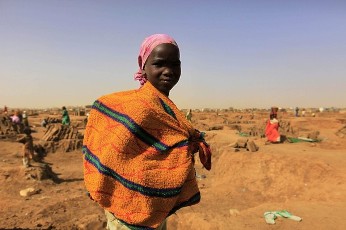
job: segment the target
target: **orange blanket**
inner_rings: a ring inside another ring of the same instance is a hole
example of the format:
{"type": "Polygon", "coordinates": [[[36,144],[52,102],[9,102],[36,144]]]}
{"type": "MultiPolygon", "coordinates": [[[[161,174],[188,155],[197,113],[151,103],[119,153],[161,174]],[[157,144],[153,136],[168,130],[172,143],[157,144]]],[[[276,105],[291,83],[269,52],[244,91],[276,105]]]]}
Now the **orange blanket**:
{"type": "Polygon", "coordinates": [[[137,229],[154,229],[170,215],[182,207],[198,203],[201,199],[195,176],[195,172],[193,164],[193,153],[199,150],[201,160],[207,169],[211,169],[211,153],[201,134],[194,129],[170,99],[155,89],[148,81],[142,88],[103,96],[96,101],[90,113],[84,137],[83,149],[84,159],[84,177],[86,187],[90,194],[91,198],[111,213],[128,227],[137,229]]]}

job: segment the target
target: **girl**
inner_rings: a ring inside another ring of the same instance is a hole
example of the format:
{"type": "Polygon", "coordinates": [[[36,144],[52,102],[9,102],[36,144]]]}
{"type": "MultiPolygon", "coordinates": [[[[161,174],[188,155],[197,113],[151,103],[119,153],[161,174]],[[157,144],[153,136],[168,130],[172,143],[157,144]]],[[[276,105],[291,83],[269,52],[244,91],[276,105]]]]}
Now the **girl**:
{"type": "Polygon", "coordinates": [[[166,229],[166,218],[181,208],[195,204],[200,201],[200,194],[195,176],[194,163],[194,153],[199,152],[200,159],[205,168],[211,170],[211,154],[208,144],[204,141],[203,134],[193,128],[191,124],[168,97],[171,89],[176,85],[180,78],[181,70],[179,49],[177,44],[170,36],[163,34],[154,34],[143,41],[138,59],[139,69],[134,78],[140,81],[141,85],[139,89],[105,95],[96,100],[91,110],[85,132],[83,145],[84,163],[84,178],[86,187],[92,199],[97,202],[105,209],[107,218],[107,229],[166,229]]]}

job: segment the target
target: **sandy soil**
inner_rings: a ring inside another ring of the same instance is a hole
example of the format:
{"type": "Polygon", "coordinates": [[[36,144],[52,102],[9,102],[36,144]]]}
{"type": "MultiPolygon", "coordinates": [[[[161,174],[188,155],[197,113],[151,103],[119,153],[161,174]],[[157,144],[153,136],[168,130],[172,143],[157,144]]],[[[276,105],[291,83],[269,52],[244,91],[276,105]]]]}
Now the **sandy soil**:
{"type": "MultiPolygon", "coordinates": [[[[258,137],[248,137],[260,148],[256,153],[242,149],[236,151],[229,145],[240,138],[238,132],[225,122],[238,119],[236,114],[194,113],[193,122],[197,128],[204,130],[216,125],[223,129],[207,131],[207,140],[211,145],[213,151],[212,168],[210,172],[203,170],[198,160],[196,166],[202,198],[200,204],[180,210],[168,219],[168,229],[305,229],[309,230],[322,229],[345,229],[346,225],[346,169],[346,143],[345,138],[335,135],[336,131],[345,126],[346,114],[336,113],[328,113],[315,117],[293,117],[288,114],[281,118],[291,121],[291,126],[303,132],[319,130],[322,141],[318,143],[301,142],[297,143],[265,144],[265,138],[258,137]],[[267,225],[262,214],[267,211],[284,209],[304,219],[300,222],[281,218],[277,219],[275,225],[267,225]]],[[[26,169],[22,166],[20,156],[21,144],[9,139],[1,139],[0,144],[0,229],[105,229],[105,219],[102,209],[87,197],[83,182],[82,156],[81,151],[49,153],[44,160],[58,177],[55,181],[48,179],[39,181],[27,176],[32,169],[26,169]],[[19,191],[31,186],[40,192],[27,197],[20,196],[19,191]]],[[[247,114],[242,114],[242,120],[237,123],[242,126],[253,124],[260,126],[264,124],[266,115],[261,114],[250,119],[247,114]]],[[[33,135],[36,143],[45,132],[44,128],[38,126],[42,117],[29,117],[29,122],[35,126],[33,135]]],[[[71,117],[75,121],[83,118],[71,117]]]]}

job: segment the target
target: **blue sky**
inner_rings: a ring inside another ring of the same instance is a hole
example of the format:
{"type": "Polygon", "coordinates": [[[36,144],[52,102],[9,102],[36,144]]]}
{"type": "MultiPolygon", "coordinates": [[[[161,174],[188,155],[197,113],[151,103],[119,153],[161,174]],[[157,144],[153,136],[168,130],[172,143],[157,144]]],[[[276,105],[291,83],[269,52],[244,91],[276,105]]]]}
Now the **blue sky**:
{"type": "Polygon", "coordinates": [[[133,80],[133,75],[137,70],[137,58],[140,45],[144,38],[154,33],[167,33],[176,39],[181,51],[182,71],[181,79],[171,92],[170,97],[180,108],[226,108],[230,107],[241,108],[252,107],[267,108],[273,105],[281,107],[346,107],[346,1],[295,1],[264,1],[258,0],[246,1],[130,1],[38,1],[0,0],[0,106],[36,108],[90,104],[100,96],[108,93],[138,88],[140,83],[133,80]]]}

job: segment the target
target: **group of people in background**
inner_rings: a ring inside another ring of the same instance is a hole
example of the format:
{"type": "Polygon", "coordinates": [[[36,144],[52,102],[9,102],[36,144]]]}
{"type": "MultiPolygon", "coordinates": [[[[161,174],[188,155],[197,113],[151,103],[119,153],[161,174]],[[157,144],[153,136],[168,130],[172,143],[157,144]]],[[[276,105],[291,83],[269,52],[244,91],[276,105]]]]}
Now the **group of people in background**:
{"type": "Polygon", "coordinates": [[[4,119],[10,122],[10,126],[12,130],[13,131],[18,134],[25,134],[23,135],[19,135],[16,141],[23,144],[22,155],[23,166],[27,168],[28,167],[30,166],[30,162],[34,157],[34,149],[33,138],[31,135],[31,129],[29,125],[28,115],[26,111],[14,110],[12,110],[10,114],[7,106],[4,106],[3,112],[4,116],[3,120],[4,119]]]}
{"type": "MultiPolygon", "coordinates": [[[[5,115],[5,119],[7,119],[11,122],[13,129],[16,133],[24,133],[24,129],[25,127],[29,127],[29,123],[27,111],[13,110],[10,114],[7,106],[4,106],[3,113],[5,115]]],[[[61,117],[62,121],[61,120],[62,125],[70,125],[70,119],[69,114],[65,106],[62,107],[61,117]]],[[[48,122],[46,117],[42,122],[41,124],[44,128],[48,122]]]]}
{"type": "Polygon", "coordinates": [[[5,105],[3,112],[5,116],[4,119],[8,119],[6,120],[11,123],[11,127],[13,131],[19,134],[20,133],[24,133],[24,129],[27,127],[29,127],[29,123],[28,118],[26,111],[21,112],[20,110],[16,110],[11,112],[11,113],[8,112],[8,108],[5,105]]]}
{"type": "MultiPolygon", "coordinates": [[[[9,122],[12,129],[15,133],[20,134],[24,134],[17,137],[16,141],[23,144],[22,155],[23,166],[27,168],[31,166],[30,163],[32,159],[33,159],[35,155],[33,139],[32,134],[31,136],[32,131],[29,125],[28,115],[26,111],[21,112],[20,110],[12,110],[10,114],[7,106],[4,106],[3,112],[4,118],[9,122]]],[[[70,125],[70,118],[67,110],[65,106],[62,107],[62,112],[61,116],[62,120],[62,125],[70,125]]],[[[45,128],[48,123],[46,117],[41,124],[45,128]]]]}

